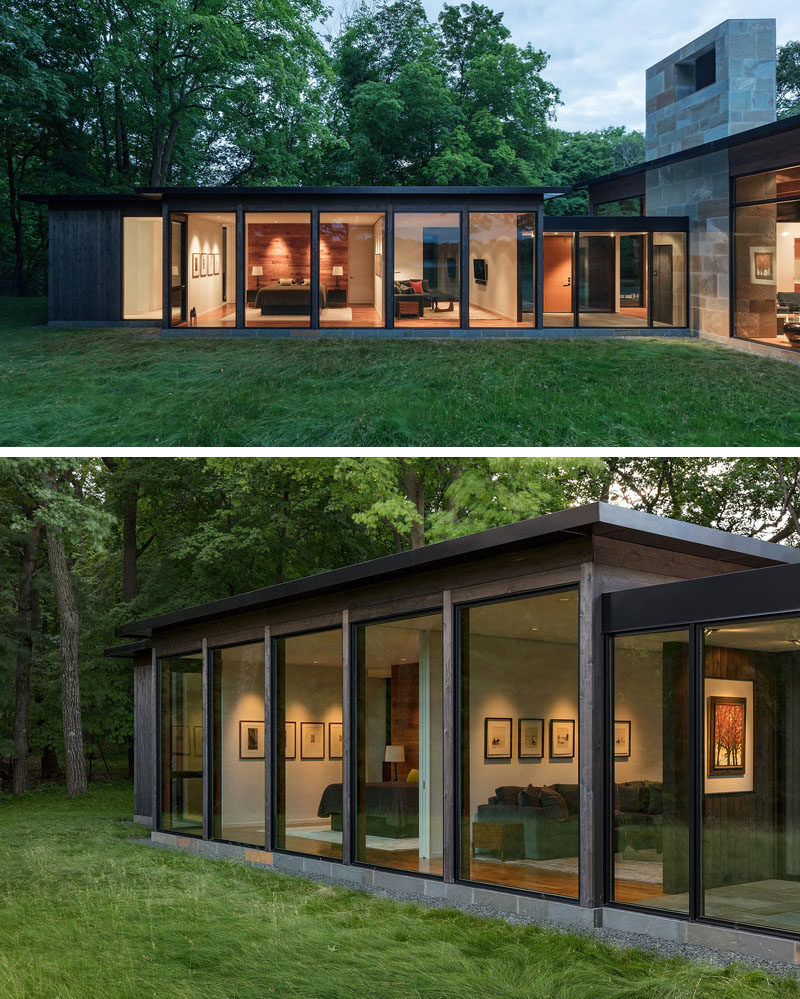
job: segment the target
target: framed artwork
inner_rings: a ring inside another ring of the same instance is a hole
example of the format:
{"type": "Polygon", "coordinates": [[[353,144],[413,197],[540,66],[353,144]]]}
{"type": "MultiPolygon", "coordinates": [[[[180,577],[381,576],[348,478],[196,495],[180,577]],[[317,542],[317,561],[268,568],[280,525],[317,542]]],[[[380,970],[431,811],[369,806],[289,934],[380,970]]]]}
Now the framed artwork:
{"type": "Polygon", "coordinates": [[[302,722],[300,726],[301,731],[300,736],[301,743],[300,748],[301,759],[308,760],[321,760],[325,758],[325,722],[302,722]]]}
{"type": "Polygon", "coordinates": [[[544,736],[544,718],[519,718],[518,723],[518,759],[538,759],[543,758],[544,754],[543,740],[544,736]]]}
{"type": "Polygon", "coordinates": [[[192,277],[198,277],[200,274],[200,253],[192,253],[192,277]]]}
{"type": "Polygon", "coordinates": [[[747,702],[746,697],[718,696],[708,696],[708,751],[707,772],[708,776],[718,776],[744,775],[745,769],[747,702]]]}
{"type": "Polygon", "coordinates": [[[284,759],[288,760],[292,760],[296,759],[296,722],[288,720],[285,724],[285,736],[284,759]]]}
{"type": "Polygon", "coordinates": [[[485,741],[484,755],[486,759],[511,759],[512,751],[512,718],[485,717],[484,727],[485,741]]]}
{"type": "Polygon", "coordinates": [[[220,253],[216,253],[213,255],[214,259],[214,275],[220,274],[220,253]]]}
{"type": "Polygon", "coordinates": [[[330,722],[328,725],[328,758],[332,760],[343,759],[343,723],[339,722],[330,722]]]}
{"type": "Polygon", "coordinates": [[[254,721],[240,720],[239,725],[239,756],[240,760],[253,759],[264,759],[264,741],[265,725],[264,721],[254,721]]]}
{"type": "Polygon", "coordinates": [[[374,258],[374,274],[378,277],[382,277],[383,264],[383,260],[382,253],[375,253],[374,258]]]}
{"type": "Polygon", "coordinates": [[[203,741],[203,725],[195,725],[193,728],[193,742],[192,747],[194,756],[202,756],[203,749],[202,745],[203,741]]]}
{"type": "Polygon", "coordinates": [[[204,253],[200,253],[200,276],[207,276],[208,272],[207,266],[208,262],[208,254],[204,253]]]}
{"type": "Polygon", "coordinates": [[[191,755],[189,726],[185,725],[172,726],[172,756],[187,756],[191,755]]]}
{"type": "Polygon", "coordinates": [[[750,279],[752,283],[773,285],[776,283],[775,266],[776,251],[774,246],[752,246],[750,250],[750,279]]]}
{"type": "Polygon", "coordinates": [[[615,758],[626,758],[630,756],[631,738],[631,720],[615,720],[614,725],[614,754],[615,758]]]}
{"type": "Polygon", "coordinates": [[[573,758],[575,754],[575,719],[550,719],[550,756],[554,758],[573,758]]]}

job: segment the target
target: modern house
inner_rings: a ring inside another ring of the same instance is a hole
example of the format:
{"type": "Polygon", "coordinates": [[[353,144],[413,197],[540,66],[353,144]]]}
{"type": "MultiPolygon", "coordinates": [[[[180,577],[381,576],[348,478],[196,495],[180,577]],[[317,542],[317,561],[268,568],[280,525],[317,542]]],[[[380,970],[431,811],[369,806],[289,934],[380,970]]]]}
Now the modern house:
{"type": "Polygon", "coordinates": [[[576,218],[545,214],[545,202],[570,188],[333,188],[141,188],[129,195],[32,195],[48,204],[50,223],[49,294],[50,324],[65,326],[159,325],[167,336],[556,336],[673,333],[742,337],[756,351],[768,344],[787,347],[800,318],[800,116],[775,123],[775,21],[728,20],[647,72],[647,163],[590,183],[591,216],[576,218]]]}
{"type": "Polygon", "coordinates": [[[794,767],[800,745],[800,550],[596,503],[127,624],[119,632],[134,641],[106,653],[131,658],[135,693],[135,817],[158,843],[292,871],[590,926],[602,925],[791,961],[800,956],[800,785],[794,767]]]}

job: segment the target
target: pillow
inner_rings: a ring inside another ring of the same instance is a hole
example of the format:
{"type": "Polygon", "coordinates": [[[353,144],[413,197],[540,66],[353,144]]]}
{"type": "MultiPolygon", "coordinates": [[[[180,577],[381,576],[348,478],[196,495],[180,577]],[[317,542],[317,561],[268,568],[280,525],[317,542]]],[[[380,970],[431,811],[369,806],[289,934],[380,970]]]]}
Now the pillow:
{"type": "Polygon", "coordinates": [[[424,279],[422,280],[422,284],[423,292],[427,294],[430,290],[429,288],[429,284],[428,280],[424,279]]]}
{"type": "Polygon", "coordinates": [[[290,286],[293,282],[293,278],[279,278],[277,282],[279,286],[290,286]]]}
{"type": "Polygon", "coordinates": [[[579,790],[577,784],[571,784],[555,783],[554,787],[567,803],[569,813],[573,815],[579,813],[579,790]]]}
{"type": "Polygon", "coordinates": [[[397,294],[401,294],[401,288],[399,283],[398,282],[394,282],[394,292],[397,296],[397,294]]]}
{"type": "Polygon", "coordinates": [[[546,786],[541,788],[540,797],[540,802],[545,812],[545,816],[550,819],[557,821],[564,821],[568,819],[569,815],[569,809],[566,801],[563,797],[554,787],[546,786]]]}
{"type": "Polygon", "coordinates": [[[406,782],[410,784],[419,784],[419,773],[418,769],[411,769],[407,776],[406,782]]]}
{"type": "Polygon", "coordinates": [[[520,786],[502,786],[495,789],[495,793],[498,805],[516,806],[518,803],[519,794],[524,789],[520,786]]]}
{"type": "Polygon", "coordinates": [[[411,281],[409,282],[412,292],[416,294],[423,294],[423,284],[421,280],[419,281],[411,281]]]}
{"type": "Polygon", "coordinates": [[[518,805],[521,807],[540,807],[540,797],[541,787],[534,787],[531,783],[526,788],[520,791],[518,798],[518,805]]]}
{"type": "Polygon", "coordinates": [[[399,284],[400,292],[405,295],[411,291],[409,282],[401,281],[399,284]]]}

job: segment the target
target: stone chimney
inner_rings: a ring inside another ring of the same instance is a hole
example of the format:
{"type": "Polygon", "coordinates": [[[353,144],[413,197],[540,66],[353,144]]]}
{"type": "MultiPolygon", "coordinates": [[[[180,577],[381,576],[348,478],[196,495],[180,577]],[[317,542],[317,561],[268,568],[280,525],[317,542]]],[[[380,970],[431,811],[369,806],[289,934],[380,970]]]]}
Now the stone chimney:
{"type": "Polygon", "coordinates": [[[660,61],[646,71],[646,159],[650,160],[771,122],[776,119],[776,23],[774,19],[736,19],[723,22],[660,61]]]}

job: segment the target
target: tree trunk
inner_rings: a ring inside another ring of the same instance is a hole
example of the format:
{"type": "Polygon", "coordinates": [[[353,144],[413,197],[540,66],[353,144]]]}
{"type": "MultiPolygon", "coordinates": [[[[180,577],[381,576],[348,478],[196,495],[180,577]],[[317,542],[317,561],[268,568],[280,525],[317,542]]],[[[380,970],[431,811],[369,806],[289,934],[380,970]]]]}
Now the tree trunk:
{"type": "Polygon", "coordinates": [[[30,698],[30,673],[35,625],[38,619],[38,594],[34,584],[36,559],[41,533],[41,525],[35,524],[23,545],[18,602],[18,626],[20,642],[16,663],[16,687],[14,725],[14,741],[16,747],[12,773],[12,792],[16,795],[28,789],[28,733],[30,698]]]}
{"type": "Polygon", "coordinates": [[[425,507],[425,490],[423,477],[417,473],[413,466],[403,460],[402,464],[403,478],[403,486],[406,497],[415,505],[419,518],[411,527],[410,538],[411,548],[423,547],[425,542],[425,527],[424,523],[425,507]]]}
{"type": "Polygon", "coordinates": [[[65,752],[66,780],[68,796],[83,796],[87,790],[87,782],[83,743],[78,662],[79,615],[69,572],[61,528],[51,525],[47,525],[47,544],[51,575],[59,609],[61,686],[63,735],[65,752]]]}
{"type": "Polygon", "coordinates": [[[122,566],[123,584],[123,598],[126,603],[135,599],[139,595],[138,572],[137,565],[139,553],[137,543],[138,482],[125,495],[123,505],[123,562],[122,566]]]}

